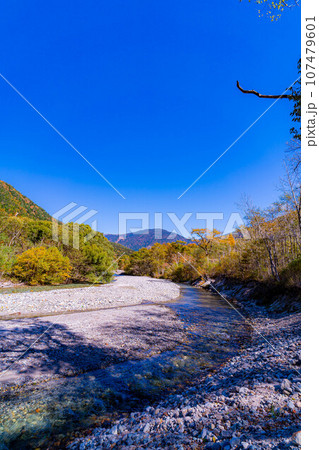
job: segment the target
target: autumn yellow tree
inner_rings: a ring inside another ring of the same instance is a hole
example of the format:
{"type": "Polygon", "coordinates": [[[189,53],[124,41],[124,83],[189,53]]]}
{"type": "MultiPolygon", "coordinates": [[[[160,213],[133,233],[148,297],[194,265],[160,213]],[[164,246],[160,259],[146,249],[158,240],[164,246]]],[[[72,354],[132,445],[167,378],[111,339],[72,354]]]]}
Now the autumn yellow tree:
{"type": "Polygon", "coordinates": [[[44,284],[56,284],[63,283],[70,275],[71,269],[71,265],[68,257],[63,256],[56,247],[44,248],[46,247],[36,247],[29,249],[17,256],[17,260],[13,268],[13,273],[15,277],[31,285],[44,284]]]}

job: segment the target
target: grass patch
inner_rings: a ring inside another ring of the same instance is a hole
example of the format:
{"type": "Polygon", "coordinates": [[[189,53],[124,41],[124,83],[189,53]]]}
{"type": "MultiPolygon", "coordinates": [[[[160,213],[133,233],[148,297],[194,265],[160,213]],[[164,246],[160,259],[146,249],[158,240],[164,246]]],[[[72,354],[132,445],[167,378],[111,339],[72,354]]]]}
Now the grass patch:
{"type": "Polygon", "coordinates": [[[31,292],[35,292],[48,291],[60,289],[68,289],[79,288],[88,287],[92,285],[91,283],[73,283],[71,284],[54,285],[40,286],[22,286],[7,288],[0,288],[0,294],[26,293],[31,292]]]}

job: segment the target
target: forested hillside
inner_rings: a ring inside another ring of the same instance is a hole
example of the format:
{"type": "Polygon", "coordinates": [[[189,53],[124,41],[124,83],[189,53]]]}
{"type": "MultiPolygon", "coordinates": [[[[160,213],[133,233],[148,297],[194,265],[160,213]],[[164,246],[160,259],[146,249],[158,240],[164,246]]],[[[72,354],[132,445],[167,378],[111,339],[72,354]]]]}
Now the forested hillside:
{"type": "MultiPolygon", "coordinates": [[[[41,284],[57,284],[69,282],[105,282],[110,280],[116,267],[113,245],[109,243],[102,233],[97,233],[86,243],[86,236],[93,230],[87,225],[79,225],[76,237],[77,243],[76,248],[72,245],[74,232],[73,223],[64,226],[64,233],[68,233],[70,246],[62,242],[62,224],[56,223],[58,239],[53,239],[52,230],[52,219],[48,213],[4,181],[0,181],[0,276],[16,281],[21,281],[32,285],[41,284]]],[[[116,248],[118,256],[123,253],[122,248],[116,248]]]]}
{"type": "Polygon", "coordinates": [[[28,198],[22,194],[9,184],[4,181],[0,181],[0,216],[4,216],[8,215],[28,217],[30,218],[42,220],[51,220],[51,216],[42,208],[37,205],[28,198]]]}
{"type": "Polygon", "coordinates": [[[105,282],[110,280],[113,273],[117,266],[115,260],[122,255],[133,252],[120,244],[108,242],[102,233],[97,233],[86,243],[86,236],[92,232],[90,225],[79,225],[78,234],[75,238],[78,244],[75,249],[73,245],[73,234],[74,230],[73,223],[64,226],[64,233],[68,233],[68,241],[71,245],[62,242],[62,223],[56,223],[58,240],[53,239],[52,232],[52,218],[45,210],[37,205],[6,182],[0,180],[0,276],[16,281],[20,281],[32,284],[58,284],[68,282],[105,282]]]}

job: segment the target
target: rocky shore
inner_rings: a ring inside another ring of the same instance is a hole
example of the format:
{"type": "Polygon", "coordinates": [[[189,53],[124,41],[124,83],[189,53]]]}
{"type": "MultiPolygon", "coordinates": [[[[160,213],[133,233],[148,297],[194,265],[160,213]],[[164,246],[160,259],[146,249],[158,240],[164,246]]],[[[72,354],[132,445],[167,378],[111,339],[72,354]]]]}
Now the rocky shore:
{"type": "MultiPolygon", "coordinates": [[[[233,357],[214,373],[209,374],[197,384],[181,393],[171,395],[159,403],[150,405],[144,409],[114,422],[109,428],[96,428],[88,435],[70,442],[68,448],[72,450],[119,448],[138,449],[142,448],[149,449],[167,448],[174,449],[247,449],[251,450],[264,449],[291,449],[300,447],[300,415],[301,411],[300,360],[300,314],[294,306],[289,314],[280,308],[267,308],[257,305],[246,290],[250,287],[229,287],[222,282],[214,286],[227,300],[231,300],[237,291],[237,299],[233,304],[250,321],[252,332],[251,340],[238,356],[233,357]]],[[[213,289],[206,283],[206,288],[213,289]]]]}

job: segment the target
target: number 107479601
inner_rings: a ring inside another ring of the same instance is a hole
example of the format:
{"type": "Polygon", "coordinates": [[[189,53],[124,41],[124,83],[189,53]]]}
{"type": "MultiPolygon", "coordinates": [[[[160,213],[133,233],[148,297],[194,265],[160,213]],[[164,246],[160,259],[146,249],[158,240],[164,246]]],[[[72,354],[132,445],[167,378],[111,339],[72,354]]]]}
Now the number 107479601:
{"type": "Polygon", "coordinates": [[[305,70],[306,68],[305,74],[306,78],[305,83],[307,85],[315,85],[315,59],[316,55],[315,46],[316,44],[315,39],[316,35],[315,30],[316,29],[315,22],[315,17],[310,18],[306,18],[306,31],[305,35],[306,39],[305,43],[306,45],[306,59],[305,70]]]}

